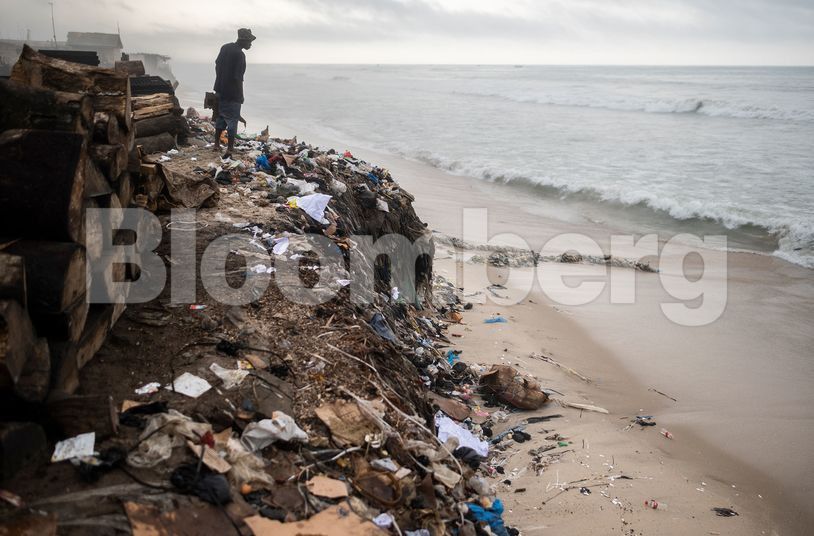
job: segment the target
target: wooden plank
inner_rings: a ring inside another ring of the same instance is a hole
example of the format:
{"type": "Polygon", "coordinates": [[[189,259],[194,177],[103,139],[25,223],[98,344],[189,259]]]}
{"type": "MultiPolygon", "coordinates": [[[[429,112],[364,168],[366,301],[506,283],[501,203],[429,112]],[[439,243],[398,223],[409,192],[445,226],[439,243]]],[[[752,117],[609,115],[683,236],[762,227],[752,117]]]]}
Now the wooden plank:
{"type": "Polygon", "coordinates": [[[84,228],[83,202],[86,164],[86,149],[84,136],[76,133],[38,130],[10,130],[0,134],[0,228],[5,236],[9,236],[81,242],[84,228]]]}
{"type": "Polygon", "coordinates": [[[172,112],[176,107],[174,103],[170,103],[166,104],[161,104],[134,110],[133,115],[133,120],[136,121],[165,115],[172,112]]]}
{"type": "Polygon", "coordinates": [[[134,111],[159,105],[175,105],[176,101],[175,97],[166,93],[159,93],[157,94],[132,97],[132,108],[134,111]]]}

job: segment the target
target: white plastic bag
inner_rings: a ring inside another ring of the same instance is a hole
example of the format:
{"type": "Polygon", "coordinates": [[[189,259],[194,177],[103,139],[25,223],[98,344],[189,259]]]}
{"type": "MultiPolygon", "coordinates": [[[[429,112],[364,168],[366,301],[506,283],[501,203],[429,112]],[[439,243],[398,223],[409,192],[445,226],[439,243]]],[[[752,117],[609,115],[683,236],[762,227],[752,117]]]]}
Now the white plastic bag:
{"type": "Polygon", "coordinates": [[[307,441],[307,434],[301,429],[297,425],[293,418],[282,412],[276,411],[272,413],[272,419],[265,419],[255,423],[251,423],[245,428],[241,438],[241,442],[248,451],[255,452],[262,449],[276,441],[303,442],[307,441]]]}

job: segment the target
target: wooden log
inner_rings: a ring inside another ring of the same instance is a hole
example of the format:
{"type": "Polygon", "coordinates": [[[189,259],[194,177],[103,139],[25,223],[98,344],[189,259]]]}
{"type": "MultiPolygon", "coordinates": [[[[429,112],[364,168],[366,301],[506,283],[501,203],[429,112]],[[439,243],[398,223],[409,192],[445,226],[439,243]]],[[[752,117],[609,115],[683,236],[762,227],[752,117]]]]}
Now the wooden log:
{"type": "Polygon", "coordinates": [[[89,153],[91,157],[99,166],[102,171],[109,180],[115,180],[121,173],[127,169],[128,161],[128,151],[124,145],[92,144],[89,148],[89,153]]]}
{"type": "Polygon", "coordinates": [[[164,182],[158,172],[158,168],[156,164],[145,163],[141,165],[141,170],[134,188],[134,199],[137,205],[154,212],[157,208],[158,204],[158,199],[164,187],[164,182]],[[143,201],[143,206],[140,202],[143,201]]]}
{"type": "Polygon", "coordinates": [[[107,304],[97,304],[91,306],[82,336],[78,343],[49,343],[52,357],[52,371],[54,375],[51,392],[49,398],[53,400],[66,395],[73,394],[79,385],[79,370],[89,362],[102,346],[111,328],[114,312],[121,307],[107,304]]]}
{"type": "Polygon", "coordinates": [[[167,133],[163,133],[158,135],[141,138],[136,138],[136,145],[142,147],[143,153],[147,155],[155,153],[168,151],[176,147],[176,136],[167,133]]]}
{"type": "Polygon", "coordinates": [[[120,128],[128,132],[132,127],[132,115],[131,100],[129,94],[129,85],[127,92],[123,94],[105,94],[91,95],[92,106],[95,113],[100,112],[105,112],[114,115],[118,121],[120,128]]]}
{"type": "Polygon", "coordinates": [[[157,135],[163,133],[168,133],[173,135],[177,135],[185,132],[183,123],[185,120],[181,117],[170,114],[134,121],[135,136],[139,138],[157,135]]]}
{"type": "Polygon", "coordinates": [[[135,76],[141,76],[145,75],[145,68],[143,62],[140,60],[131,60],[129,61],[117,61],[114,65],[114,70],[121,73],[125,74],[130,77],[135,76]]]}
{"type": "MultiPolygon", "coordinates": [[[[88,298],[91,303],[116,303],[123,300],[114,283],[126,282],[126,264],[122,262],[114,262],[108,267],[106,258],[104,264],[94,262],[91,268],[91,279],[90,288],[91,292],[88,298]]],[[[118,245],[116,241],[119,228],[123,220],[122,207],[118,195],[114,193],[109,196],[97,198],[98,208],[109,209],[102,214],[99,223],[102,227],[102,248],[118,245]]],[[[100,257],[89,257],[89,259],[100,259],[100,257]]],[[[94,248],[94,254],[98,251],[94,248]]]]}
{"type": "Polygon", "coordinates": [[[84,196],[86,199],[96,197],[110,195],[113,191],[112,186],[97,164],[92,158],[86,159],[85,182],[85,189],[84,196]]]}
{"type": "Polygon", "coordinates": [[[86,249],[87,264],[97,263],[101,258],[103,252],[105,241],[104,225],[101,215],[97,210],[92,210],[101,208],[99,202],[100,198],[92,198],[85,201],[86,220],[85,233],[83,244],[86,249]]]}
{"type": "Polygon", "coordinates": [[[84,95],[75,93],[55,92],[47,89],[35,88],[9,80],[0,80],[0,101],[3,105],[0,109],[0,131],[12,129],[34,129],[53,130],[86,133],[93,122],[93,111],[90,99],[84,95]]]}
{"type": "Polygon", "coordinates": [[[25,272],[25,261],[23,257],[2,252],[0,252],[0,300],[16,300],[23,308],[27,308],[27,288],[25,272]]]}
{"type": "Polygon", "coordinates": [[[97,440],[106,438],[117,434],[119,425],[118,414],[113,402],[113,398],[108,395],[86,395],[82,396],[67,396],[60,398],[52,398],[46,405],[46,410],[50,419],[54,421],[65,436],[72,437],[82,433],[95,432],[97,440]]]}
{"type": "Polygon", "coordinates": [[[125,171],[119,176],[118,180],[114,184],[118,197],[123,208],[129,207],[133,196],[133,189],[134,191],[133,183],[131,179],[131,174],[129,171],[125,171]]]}
{"type": "Polygon", "coordinates": [[[90,305],[84,293],[76,302],[61,313],[31,313],[31,320],[36,329],[38,335],[47,338],[52,341],[66,341],[77,342],[82,335],[88,314],[90,305]]]}
{"type": "Polygon", "coordinates": [[[134,137],[133,143],[128,155],[128,160],[127,171],[131,173],[137,173],[140,171],[141,161],[141,155],[137,145],[136,145],[134,137]]]}
{"type": "Polygon", "coordinates": [[[63,242],[47,242],[27,240],[21,240],[10,245],[3,251],[25,258],[25,264],[28,299],[28,309],[38,313],[60,313],[70,308],[86,291],[86,258],[84,248],[78,244],[63,242]]]}
{"type": "Polygon", "coordinates": [[[110,144],[115,145],[123,142],[125,138],[125,134],[123,133],[116,115],[107,111],[95,111],[94,117],[93,142],[97,144],[110,144]]]}
{"type": "Polygon", "coordinates": [[[35,130],[10,130],[0,134],[0,228],[5,235],[53,240],[81,241],[83,233],[83,203],[86,150],[84,136],[76,133],[35,130]]]}
{"type": "Polygon", "coordinates": [[[27,313],[18,302],[11,300],[0,301],[0,386],[11,387],[18,381],[29,358],[33,355],[36,338],[33,326],[27,313]]]}
{"type": "Polygon", "coordinates": [[[14,387],[14,392],[22,399],[29,402],[41,402],[47,397],[50,387],[51,376],[50,371],[51,364],[50,355],[48,344],[46,338],[40,338],[34,343],[31,354],[19,378],[14,387]]]}
{"type": "Polygon", "coordinates": [[[34,87],[40,87],[60,91],[91,94],[112,94],[129,95],[129,79],[127,75],[108,69],[84,65],[49,57],[35,51],[25,44],[19,59],[12,69],[11,79],[34,87]]]}

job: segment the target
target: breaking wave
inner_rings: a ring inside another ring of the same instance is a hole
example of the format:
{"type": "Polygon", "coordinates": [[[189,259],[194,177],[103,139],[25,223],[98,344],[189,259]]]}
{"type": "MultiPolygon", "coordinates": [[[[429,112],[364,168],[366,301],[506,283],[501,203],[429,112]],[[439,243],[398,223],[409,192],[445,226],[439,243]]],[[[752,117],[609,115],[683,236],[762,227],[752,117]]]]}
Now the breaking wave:
{"type": "Polygon", "coordinates": [[[676,114],[695,114],[713,117],[725,117],[747,119],[762,119],[796,121],[814,122],[814,110],[793,110],[772,106],[767,107],[749,104],[742,104],[712,99],[696,98],[652,98],[646,99],[634,97],[605,95],[600,98],[574,95],[550,95],[530,97],[497,93],[455,92],[457,95],[469,97],[495,99],[524,104],[551,105],[651,113],[676,114]]]}
{"type": "Polygon", "coordinates": [[[519,171],[509,170],[495,171],[488,166],[445,159],[425,151],[405,153],[400,152],[399,156],[424,163],[453,174],[469,176],[499,184],[532,188],[541,195],[606,204],[614,204],[624,207],[642,207],[657,215],[668,216],[674,220],[685,222],[713,223],[731,231],[743,231],[751,234],[758,233],[777,243],[774,255],[794,264],[814,269],[814,219],[796,220],[782,215],[763,217],[727,203],[697,199],[679,199],[660,192],[651,192],[643,190],[630,191],[614,186],[578,186],[563,180],[547,177],[530,177],[519,171]]]}

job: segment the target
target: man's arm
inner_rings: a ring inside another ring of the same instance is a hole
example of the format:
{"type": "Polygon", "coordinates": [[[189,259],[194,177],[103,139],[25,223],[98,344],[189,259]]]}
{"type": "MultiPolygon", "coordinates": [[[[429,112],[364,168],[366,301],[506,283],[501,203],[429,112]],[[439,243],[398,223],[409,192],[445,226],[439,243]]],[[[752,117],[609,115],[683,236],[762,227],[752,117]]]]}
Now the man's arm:
{"type": "Polygon", "coordinates": [[[243,81],[246,67],[245,56],[241,50],[236,49],[231,59],[232,60],[231,67],[231,79],[236,95],[238,101],[242,103],[244,99],[243,92],[243,81]]]}

